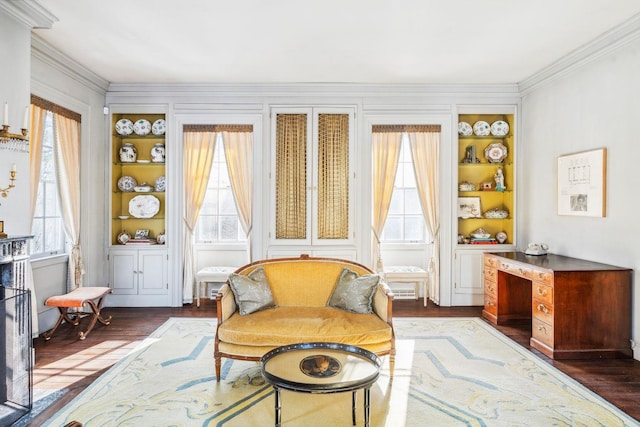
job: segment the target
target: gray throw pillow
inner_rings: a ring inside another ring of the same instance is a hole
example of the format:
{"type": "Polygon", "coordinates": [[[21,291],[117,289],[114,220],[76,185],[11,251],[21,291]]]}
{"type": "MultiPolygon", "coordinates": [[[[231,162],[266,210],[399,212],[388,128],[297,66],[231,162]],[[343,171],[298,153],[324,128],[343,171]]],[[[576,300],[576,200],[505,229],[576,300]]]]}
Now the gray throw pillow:
{"type": "Polygon", "coordinates": [[[234,273],[229,275],[229,283],[232,290],[241,315],[245,315],[268,308],[274,307],[275,303],[263,268],[261,267],[246,275],[247,276],[234,273]]]}
{"type": "Polygon", "coordinates": [[[380,279],[380,275],[366,275],[360,276],[355,272],[344,267],[337,281],[333,292],[328,302],[328,306],[338,308],[356,313],[365,314],[372,313],[372,306],[373,296],[380,279]]]}

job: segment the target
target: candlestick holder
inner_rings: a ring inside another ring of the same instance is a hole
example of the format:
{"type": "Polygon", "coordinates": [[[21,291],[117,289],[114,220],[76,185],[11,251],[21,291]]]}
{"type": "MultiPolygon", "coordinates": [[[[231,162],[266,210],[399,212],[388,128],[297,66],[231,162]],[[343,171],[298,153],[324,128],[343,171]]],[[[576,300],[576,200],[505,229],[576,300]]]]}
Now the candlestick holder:
{"type": "Polygon", "coordinates": [[[16,171],[11,169],[10,174],[10,184],[5,188],[0,188],[0,195],[4,198],[8,197],[8,192],[15,187],[15,181],[16,171]]]}
{"type": "Polygon", "coordinates": [[[0,149],[5,149],[13,151],[24,152],[29,152],[29,146],[28,129],[21,129],[21,134],[11,133],[9,129],[9,125],[3,124],[0,133],[0,149]]]}

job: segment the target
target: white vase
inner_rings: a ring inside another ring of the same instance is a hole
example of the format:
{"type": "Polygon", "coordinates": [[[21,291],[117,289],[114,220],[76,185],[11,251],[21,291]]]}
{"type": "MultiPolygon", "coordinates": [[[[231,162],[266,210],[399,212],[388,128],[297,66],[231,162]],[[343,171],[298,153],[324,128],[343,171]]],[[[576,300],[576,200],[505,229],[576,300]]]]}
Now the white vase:
{"type": "Polygon", "coordinates": [[[124,143],[122,147],[121,147],[119,151],[120,161],[124,163],[129,163],[136,162],[137,156],[137,151],[134,145],[130,143],[124,143]]]}
{"type": "Polygon", "coordinates": [[[152,146],[151,153],[151,161],[155,163],[164,163],[165,161],[165,145],[162,143],[156,143],[153,148],[152,146]]]}

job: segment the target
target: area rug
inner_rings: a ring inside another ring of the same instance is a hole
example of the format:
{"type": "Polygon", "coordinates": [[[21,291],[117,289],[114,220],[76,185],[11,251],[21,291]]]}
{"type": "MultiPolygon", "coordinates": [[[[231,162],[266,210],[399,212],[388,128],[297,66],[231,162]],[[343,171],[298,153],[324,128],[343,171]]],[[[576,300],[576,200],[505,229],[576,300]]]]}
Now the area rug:
{"type": "MultiPolygon", "coordinates": [[[[388,360],[384,361],[381,376],[371,389],[371,426],[378,426],[639,426],[638,422],[477,318],[394,318],[397,340],[397,354],[394,379],[389,381],[388,360]]],[[[216,382],[212,354],[216,320],[184,318],[172,318],[151,335],[136,351],[121,360],[44,425],[59,427],[75,419],[85,426],[266,426],[274,424],[274,392],[262,377],[257,363],[224,359],[221,383],[216,382]]],[[[282,426],[351,426],[351,393],[317,395],[282,391],[282,426]]],[[[357,424],[363,425],[362,392],[358,392],[357,424]]]]}

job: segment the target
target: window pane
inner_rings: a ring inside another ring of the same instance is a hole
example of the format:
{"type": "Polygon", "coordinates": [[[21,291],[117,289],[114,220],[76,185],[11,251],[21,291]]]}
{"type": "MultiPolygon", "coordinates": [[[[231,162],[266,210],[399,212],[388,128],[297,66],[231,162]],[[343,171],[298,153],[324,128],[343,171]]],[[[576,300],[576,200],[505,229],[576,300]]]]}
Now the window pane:
{"type": "Polygon", "coordinates": [[[238,235],[238,222],[236,216],[220,216],[220,240],[236,240],[238,235]]]}
{"type": "Polygon", "coordinates": [[[34,237],[31,243],[31,253],[34,257],[56,253],[63,253],[65,249],[65,238],[63,225],[63,220],[61,216],[59,194],[57,188],[56,165],[53,152],[54,140],[52,113],[48,111],[45,115],[43,134],[43,141],[42,156],[38,189],[36,197],[32,233],[34,237]]]}
{"type": "Polygon", "coordinates": [[[221,189],[220,192],[220,202],[219,213],[227,215],[232,214],[236,214],[236,207],[233,195],[231,189],[221,189]]]}
{"type": "Polygon", "coordinates": [[[391,199],[388,215],[403,214],[404,195],[403,191],[397,191],[395,189],[391,199]]]}
{"type": "Polygon", "coordinates": [[[387,221],[381,237],[381,241],[404,242],[426,242],[426,230],[417,189],[410,145],[408,135],[404,134],[401,144],[398,167],[387,221]]]}
{"type": "Polygon", "coordinates": [[[382,238],[381,240],[386,240],[395,241],[402,240],[402,217],[391,216],[387,217],[382,238]]]}
{"type": "Polygon", "coordinates": [[[224,145],[220,136],[217,141],[206,194],[200,212],[194,235],[196,242],[208,242],[224,241],[229,242],[246,241],[246,237],[240,225],[237,211],[228,173],[224,151],[224,145]]]}
{"type": "Polygon", "coordinates": [[[422,216],[405,216],[405,240],[416,241],[422,241],[424,238],[424,222],[422,216]]]}
{"type": "Polygon", "coordinates": [[[404,190],[405,204],[405,215],[416,215],[422,214],[422,212],[418,194],[417,189],[413,188],[414,189],[408,189],[404,190]]]}
{"type": "Polygon", "coordinates": [[[34,236],[32,240],[32,246],[31,253],[40,253],[44,251],[44,241],[43,234],[44,220],[41,218],[37,218],[33,220],[32,232],[34,236]]]}

